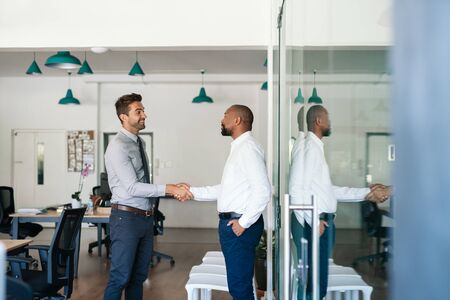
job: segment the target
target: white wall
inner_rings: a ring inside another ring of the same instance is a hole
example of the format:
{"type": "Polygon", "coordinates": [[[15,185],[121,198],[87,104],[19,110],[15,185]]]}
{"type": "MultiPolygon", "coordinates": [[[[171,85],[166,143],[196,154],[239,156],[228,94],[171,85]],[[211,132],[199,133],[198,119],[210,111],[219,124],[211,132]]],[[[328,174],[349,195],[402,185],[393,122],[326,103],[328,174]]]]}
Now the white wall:
{"type": "Polygon", "coordinates": [[[0,0],[0,48],[43,47],[54,47],[61,48],[102,46],[113,47],[129,47],[214,46],[262,46],[268,43],[267,25],[270,17],[269,13],[270,1],[252,0],[242,1],[238,0],[218,1],[192,0],[139,0],[121,1],[99,0],[95,1],[83,0],[77,2],[48,0],[39,1],[27,0],[15,2],[0,0]]]}
{"type": "MultiPolygon", "coordinates": [[[[75,97],[82,99],[83,105],[77,106],[62,106],[57,104],[59,99],[65,96],[68,86],[68,78],[61,77],[57,78],[47,77],[20,77],[10,78],[0,77],[0,170],[0,185],[12,185],[12,146],[11,129],[53,129],[76,130],[96,130],[96,87],[92,85],[87,85],[78,79],[72,80],[72,87],[75,97]]],[[[62,175],[61,180],[66,181],[66,195],[61,195],[61,199],[54,199],[53,203],[65,203],[70,202],[70,196],[78,187],[79,173],[68,172],[62,175]]],[[[88,200],[88,193],[97,180],[96,176],[90,175],[86,180],[82,198],[88,200]]]]}
{"type": "Polygon", "coordinates": [[[286,40],[287,45],[292,46],[380,46],[385,46],[392,45],[392,24],[391,17],[393,0],[297,0],[295,1],[287,1],[286,26],[287,31],[286,40]]]}
{"type": "MultiPolygon", "coordinates": [[[[170,0],[163,1],[149,0],[114,1],[102,0],[93,1],[85,0],[77,1],[76,5],[68,1],[43,0],[37,1],[30,0],[18,1],[0,0],[0,48],[82,48],[95,46],[143,48],[150,47],[260,47],[269,45],[269,32],[276,29],[275,23],[271,25],[270,11],[276,16],[281,1],[257,0],[240,1],[170,0]]],[[[286,44],[294,46],[384,46],[392,44],[391,21],[392,0],[298,0],[286,1],[288,34],[286,44]]]]}

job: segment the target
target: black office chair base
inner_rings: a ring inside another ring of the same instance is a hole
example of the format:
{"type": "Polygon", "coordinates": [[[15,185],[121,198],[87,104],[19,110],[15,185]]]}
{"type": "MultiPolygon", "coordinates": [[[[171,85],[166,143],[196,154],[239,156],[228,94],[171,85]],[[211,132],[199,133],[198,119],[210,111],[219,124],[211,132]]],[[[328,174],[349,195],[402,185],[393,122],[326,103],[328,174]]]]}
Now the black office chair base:
{"type": "Polygon", "coordinates": [[[370,263],[369,264],[373,265],[374,262],[378,260],[381,267],[384,267],[384,265],[389,259],[390,255],[391,254],[385,251],[383,252],[382,252],[370,255],[359,257],[355,259],[352,263],[352,265],[355,269],[361,261],[367,261],[370,263]]]}
{"type": "Polygon", "coordinates": [[[154,266],[153,261],[153,257],[156,257],[158,263],[163,259],[169,260],[171,268],[172,267],[173,267],[175,263],[175,261],[173,257],[172,256],[159,252],[155,251],[153,252],[152,263],[152,267],[154,266]]]}
{"type": "Polygon", "coordinates": [[[101,240],[101,244],[99,246],[97,241],[89,243],[88,249],[88,253],[91,254],[93,253],[93,248],[98,247],[104,245],[105,245],[106,251],[106,257],[109,258],[110,256],[110,246],[111,242],[110,241],[109,236],[108,236],[104,238],[106,239],[101,240]]]}

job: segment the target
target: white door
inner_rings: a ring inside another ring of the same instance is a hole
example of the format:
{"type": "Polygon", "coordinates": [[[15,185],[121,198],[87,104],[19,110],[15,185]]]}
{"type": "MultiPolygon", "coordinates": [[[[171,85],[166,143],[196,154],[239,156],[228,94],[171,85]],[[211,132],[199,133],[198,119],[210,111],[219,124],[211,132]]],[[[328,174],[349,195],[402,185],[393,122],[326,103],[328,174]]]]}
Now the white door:
{"type": "Polygon", "coordinates": [[[65,181],[67,172],[66,168],[67,164],[66,157],[66,131],[53,131],[37,130],[29,131],[15,130],[13,136],[14,157],[13,176],[13,185],[15,193],[15,200],[16,208],[33,207],[44,207],[67,202],[65,181]]]}

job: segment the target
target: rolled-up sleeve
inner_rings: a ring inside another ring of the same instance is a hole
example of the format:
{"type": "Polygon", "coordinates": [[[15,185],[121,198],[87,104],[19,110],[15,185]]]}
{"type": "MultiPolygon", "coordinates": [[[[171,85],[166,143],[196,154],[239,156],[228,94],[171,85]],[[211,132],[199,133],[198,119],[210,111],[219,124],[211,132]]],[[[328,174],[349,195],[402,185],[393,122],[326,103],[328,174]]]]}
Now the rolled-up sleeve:
{"type": "Polygon", "coordinates": [[[200,187],[191,187],[190,190],[194,197],[194,200],[201,201],[215,201],[217,200],[222,188],[220,184],[219,185],[200,187]]]}

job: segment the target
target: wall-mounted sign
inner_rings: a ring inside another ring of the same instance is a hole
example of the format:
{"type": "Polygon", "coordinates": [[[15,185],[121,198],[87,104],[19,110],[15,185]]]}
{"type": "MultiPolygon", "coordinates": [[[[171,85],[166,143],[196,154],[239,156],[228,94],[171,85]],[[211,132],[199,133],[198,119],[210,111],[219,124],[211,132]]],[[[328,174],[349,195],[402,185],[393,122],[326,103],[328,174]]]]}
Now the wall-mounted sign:
{"type": "Polygon", "coordinates": [[[68,172],[80,172],[85,164],[89,164],[90,166],[89,170],[94,171],[95,155],[95,149],[94,130],[81,130],[79,131],[67,131],[68,161],[68,172]]]}

